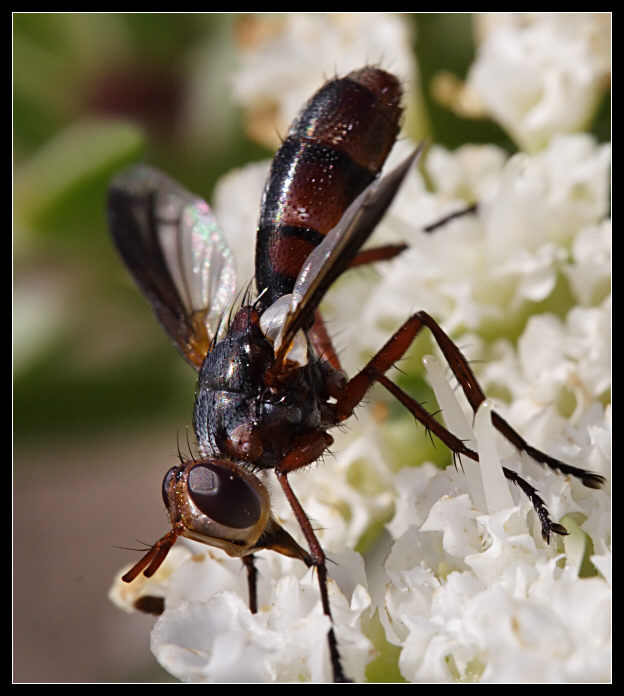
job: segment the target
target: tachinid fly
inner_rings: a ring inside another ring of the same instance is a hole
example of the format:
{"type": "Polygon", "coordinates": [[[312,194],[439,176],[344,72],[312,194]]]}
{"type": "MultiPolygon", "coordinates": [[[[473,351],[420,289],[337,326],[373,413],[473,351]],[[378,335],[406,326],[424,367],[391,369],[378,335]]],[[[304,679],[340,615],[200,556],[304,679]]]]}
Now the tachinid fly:
{"type": "MultiPolygon", "coordinates": [[[[328,431],[349,418],[375,382],[381,384],[454,452],[478,461],[478,455],[436,421],[424,408],[384,375],[402,357],[423,327],[430,329],[475,412],[486,398],[461,352],[428,314],[419,311],[406,321],[359,373],[349,380],[341,368],[319,312],[319,304],[338,276],[355,266],[395,257],[406,245],[396,245],[360,250],[385,213],[421,148],[381,179],[379,174],[399,132],[402,111],[400,82],[392,75],[375,67],[366,67],[326,83],[303,108],[275,156],[263,196],[256,240],[256,294],[228,318],[227,309],[236,293],[235,262],[209,206],[155,169],[141,164],[119,174],[111,184],[107,203],[110,231],[123,260],[180,353],[198,372],[193,424],[200,456],[170,469],[163,480],[163,498],[172,527],[124,577],[125,582],[155,573],[179,535],[223,549],[228,555],[241,558],[248,569],[250,609],[256,611],[254,551],[268,548],[316,567],[323,609],[331,619],[325,554],[289,482],[287,474],[316,461],[334,441],[328,431]],[[299,524],[308,548],[301,547],[272,515],[269,497],[257,471],[273,469],[299,524]]],[[[531,447],[509,424],[493,412],[492,423],[510,442],[545,466],[579,478],[587,487],[600,488],[603,477],[565,464],[531,447]]],[[[504,476],[518,485],[530,499],[541,521],[543,538],[568,532],[552,520],[536,489],[507,468],[504,476]]],[[[334,681],[349,681],[342,667],[334,630],[329,628],[328,642],[334,681]]]]}

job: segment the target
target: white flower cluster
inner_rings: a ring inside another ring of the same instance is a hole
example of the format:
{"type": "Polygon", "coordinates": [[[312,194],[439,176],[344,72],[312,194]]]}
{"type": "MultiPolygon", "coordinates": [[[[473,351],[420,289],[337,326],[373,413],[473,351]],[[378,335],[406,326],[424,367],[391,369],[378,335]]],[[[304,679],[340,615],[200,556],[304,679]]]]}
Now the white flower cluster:
{"type": "MultiPolygon", "coordinates": [[[[536,545],[534,537],[522,529],[512,509],[493,515],[480,515],[473,508],[467,494],[438,499],[420,528],[411,527],[398,539],[386,564],[390,581],[385,601],[389,632],[393,631],[401,648],[400,667],[402,675],[410,681],[448,682],[452,681],[513,683],[522,682],[589,682],[610,680],[610,587],[601,576],[579,578],[575,568],[562,564],[562,557],[551,557],[536,545]]],[[[434,492],[422,480],[412,483],[421,501],[434,492]]],[[[427,472],[419,469],[408,471],[425,477],[427,472]]]]}
{"type": "MultiPolygon", "coordinates": [[[[522,456],[492,430],[489,399],[476,416],[459,404],[431,358],[427,363],[447,427],[479,448],[480,466],[464,458],[459,469],[439,470],[430,464],[398,470],[423,460],[405,443],[396,462],[377,409],[364,404],[346,432],[335,433],[334,456],[289,479],[329,555],[330,601],[345,673],[359,681],[365,678],[365,665],[376,655],[369,639],[376,599],[387,642],[400,647],[399,669],[405,680],[509,682],[608,681],[610,676],[610,515],[608,489],[591,490],[522,456]],[[380,587],[367,577],[358,554],[342,550],[359,544],[371,529],[392,518],[386,526],[393,541],[380,587]],[[502,475],[501,465],[518,473],[538,490],[553,517],[572,533],[545,543],[531,501],[502,475]]],[[[527,114],[525,87],[536,70],[550,86],[559,39],[581,62],[587,56],[570,37],[576,24],[558,17],[530,21],[532,38],[513,30],[534,48],[529,73],[505,78],[505,95],[515,123],[519,141],[541,138],[546,145],[540,153],[509,156],[494,146],[465,146],[454,152],[432,145],[423,164],[426,175],[412,171],[371,244],[406,241],[410,247],[393,261],[343,275],[327,298],[323,312],[347,373],[353,376],[415,310],[426,309],[466,351],[485,391],[501,397],[494,406],[532,445],[572,465],[610,475],[610,293],[609,148],[537,114],[527,114]],[[478,209],[428,234],[423,227],[476,201],[478,209]]],[[[239,560],[185,541],[152,580],[114,591],[117,603],[129,608],[142,593],[166,596],[166,609],[154,628],[151,647],[165,669],[185,681],[324,681],[331,678],[326,637],[328,622],[321,610],[315,574],[299,563],[265,551],[258,554],[259,612],[248,613],[245,571],[239,560]]],[[[241,100],[274,100],[286,123],[322,80],[320,71],[334,72],[336,57],[364,41],[358,14],[349,30],[339,17],[284,15],[287,29],[250,52],[236,83],[241,100]],[[330,56],[332,65],[319,67],[318,55],[330,56]]],[[[268,161],[231,173],[216,190],[215,207],[239,263],[239,276],[244,284],[253,276],[249,231],[254,228],[268,161]]],[[[273,513],[300,542],[304,543],[279,488],[272,489],[273,513]]],[[[381,15],[367,35],[387,41],[398,18],[381,15]]],[[[396,144],[387,167],[402,159],[415,145],[406,139],[396,144]]],[[[561,100],[589,93],[575,85],[556,92],[561,100]]],[[[584,85],[602,74],[589,58],[584,85]]],[[[509,26],[503,46],[513,54],[509,26]]],[[[403,29],[395,34],[395,45],[403,46],[403,29]]],[[[340,72],[363,63],[339,63],[340,72]]],[[[420,426],[409,424],[406,443],[420,426]]],[[[409,359],[399,366],[409,372],[409,359]]]]}
{"type": "MultiPolygon", "coordinates": [[[[156,623],[151,636],[151,648],[161,665],[180,680],[190,682],[326,682],[332,679],[326,636],[330,620],[323,614],[315,574],[301,563],[272,552],[261,552],[255,557],[260,579],[258,586],[258,613],[251,614],[247,601],[247,582],[244,567],[239,559],[229,558],[222,552],[188,540],[176,544],[162,567],[148,581],[141,577],[128,586],[119,581],[111,589],[110,598],[123,610],[132,611],[136,600],[146,595],[165,597],[166,610],[156,623]]],[[[363,680],[365,666],[374,652],[361,623],[369,617],[371,600],[363,585],[365,577],[361,557],[351,550],[333,557],[340,570],[329,583],[330,603],[341,646],[341,653],[345,670],[357,680],[363,680]]]]}
{"type": "Polygon", "coordinates": [[[606,13],[544,13],[528,14],[499,13],[481,18],[481,28],[488,26],[476,59],[467,77],[467,86],[478,94],[493,118],[503,126],[519,146],[528,151],[540,150],[555,134],[575,132],[584,128],[590,121],[609,83],[610,65],[610,15],[606,13]]]}
{"type": "MultiPolygon", "coordinates": [[[[434,317],[441,317],[444,328],[453,335],[460,330],[477,330],[484,334],[505,333],[522,323],[533,304],[547,301],[564,273],[579,303],[588,304],[604,298],[609,291],[610,253],[610,224],[604,220],[608,214],[610,146],[598,145],[587,135],[559,136],[542,152],[533,156],[519,154],[509,159],[494,146],[463,146],[455,154],[433,145],[424,165],[436,192],[427,191],[421,174],[412,172],[374,238],[383,241],[405,239],[411,244],[408,250],[385,267],[378,265],[379,283],[371,282],[371,274],[360,273],[329,296],[325,314],[342,329],[337,342],[349,346],[349,357],[355,357],[356,364],[348,363],[350,372],[385,342],[389,327],[397,328],[413,311],[425,308],[434,317]],[[466,206],[466,201],[479,201],[478,215],[464,215],[431,234],[414,231],[466,206]]],[[[399,158],[412,146],[404,140],[396,146],[391,159],[399,158]]]]}
{"type": "MultiPolygon", "coordinates": [[[[464,147],[454,154],[433,147],[425,166],[436,191],[428,192],[415,173],[379,230],[382,234],[425,224],[462,207],[462,198],[479,201],[478,215],[459,218],[430,235],[421,234],[406,252],[382,270],[374,289],[356,294],[346,280],[331,297],[328,313],[344,311],[338,326],[348,326],[347,317],[360,317],[351,332],[343,331],[341,339],[360,362],[382,345],[389,332],[418,308],[443,318],[444,327],[483,364],[474,365],[484,388],[506,396],[496,407],[533,445],[570,464],[608,476],[610,469],[610,386],[610,223],[608,216],[610,149],[583,135],[557,137],[537,156],[518,155],[508,160],[494,148],[464,147]],[[524,325],[516,346],[506,338],[490,344],[483,336],[511,331],[524,325]],[[551,310],[526,318],[535,302],[551,310]],[[568,300],[559,300],[563,287],[568,300]],[[354,297],[361,302],[358,315],[354,297]]],[[[552,516],[575,532],[563,542],[553,539],[549,547],[543,543],[533,508],[519,490],[512,489],[514,506],[489,509],[475,490],[474,477],[483,468],[464,461],[465,473],[426,467],[403,470],[396,478],[397,512],[389,527],[396,542],[385,566],[388,577],[383,616],[388,640],[402,648],[399,664],[403,677],[411,681],[474,681],[507,682],[609,681],[610,675],[610,512],[608,492],[585,489],[580,483],[539,467],[501,441],[497,443],[498,463],[519,473],[538,489],[552,516]]]]}
{"type": "MultiPolygon", "coordinates": [[[[388,577],[383,616],[388,640],[401,646],[400,667],[402,675],[410,681],[563,682],[610,680],[610,644],[611,573],[609,497],[605,491],[588,490],[572,478],[545,471],[508,448],[504,458],[495,450],[493,463],[517,471],[538,488],[555,520],[563,520],[571,534],[547,545],[540,538],[538,525],[530,502],[516,489],[510,505],[500,491],[484,500],[475,486],[488,486],[494,472],[488,468],[482,441],[477,440],[482,463],[458,471],[451,467],[442,472],[430,465],[402,470],[395,479],[398,498],[395,517],[388,526],[395,541],[385,566],[388,577]]],[[[531,419],[532,441],[572,463],[608,474],[610,458],[610,411],[595,403],[574,427],[568,423],[564,426],[546,410],[531,419]]]]}

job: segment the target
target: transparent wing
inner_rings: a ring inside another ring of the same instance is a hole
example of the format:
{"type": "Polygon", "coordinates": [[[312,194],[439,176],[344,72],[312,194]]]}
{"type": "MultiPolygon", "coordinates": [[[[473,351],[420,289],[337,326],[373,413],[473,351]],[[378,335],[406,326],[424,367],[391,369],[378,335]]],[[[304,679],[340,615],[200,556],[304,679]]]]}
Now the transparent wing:
{"type": "Polygon", "coordinates": [[[338,223],[309,255],[300,271],[293,290],[289,310],[282,329],[280,342],[276,347],[278,358],[283,359],[298,331],[307,327],[312,323],[314,314],[323,297],[340,274],[344,271],[373,231],[389,207],[406,175],[422,151],[421,144],[415,151],[390,173],[369,185],[348,208],[338,223]]]}
{"type": "Polygon", "coordinates": [[[145,165],[137,165],[118,174],[109,187],[107,209],[110,232],[126,266],[149,301],[158,319],[180,352],[196,369],[200,368],[210,348],[221,318],[236,290],[236,276],[233,255],[209,206],[200,198],[188,192],[159,170],[145,165]]]}

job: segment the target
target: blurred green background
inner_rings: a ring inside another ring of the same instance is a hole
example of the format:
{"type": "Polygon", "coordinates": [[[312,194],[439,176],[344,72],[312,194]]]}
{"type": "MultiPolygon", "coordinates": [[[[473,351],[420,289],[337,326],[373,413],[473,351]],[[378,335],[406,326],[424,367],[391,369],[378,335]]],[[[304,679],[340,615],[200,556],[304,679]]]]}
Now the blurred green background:
{"type": "MultiPolygon", "coordinates": [[[[104,205],[107,183],[117,169],[140,158],[148,160],[209,200],[215,181],[232,168],[272,154],[245,138],[241,114],[231,100],[230,77],[237,64],[237,30],[245,15],[213,14],[13,14],[13,152],[14,156],[13,269],[14,586],[13,590],[14,682],[170,681],[149,652],[150,617],[123,614],[106,599],[114,573],[125,563],[136,560],[136,552],[120,549],[151,542],[167,528],[159,492],[161,477],[176,458],[176,437],[184,443],[191,418],[195,375],[174,350],[117,258],[107,235],[104,205]],[[196,119],[198,103],[204,117],[196,119]]],[[[444,68],[463,78],[474,54],[469,14],[409,15],[416,28],[414,49],[420,66],[430,139],[453,148],[468,141],[497,143],[511,150],[512,146],[498,126],[488,121],[461,121],[430,101],[427,87],[433,75],[444,68]]],[[[609,139],[609,106],[606,102],[594,128],[602,139],[609,139]]]]}

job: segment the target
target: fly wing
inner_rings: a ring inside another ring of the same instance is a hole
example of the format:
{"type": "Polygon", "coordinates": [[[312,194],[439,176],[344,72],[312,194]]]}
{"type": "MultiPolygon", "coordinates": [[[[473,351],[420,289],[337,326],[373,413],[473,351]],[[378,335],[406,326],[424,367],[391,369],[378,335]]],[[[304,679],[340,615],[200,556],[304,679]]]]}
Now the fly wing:
{"type": "Polygon", "coordinates": [[[236,282],[234,259],[210,207],[200,198],[190,193],[157,169],[144,165],[137,165],[118,174],[109,187],[107,209],[110,232],[124,262],[141,290],[149,300],[158,319],[180,352],[195,369],[200,368],[216,334],[220,320],[235,292],[236,282]]]}
{"type": "Polygon", "coordinates": [[[295,282],[289,311],[285,320],[280,343],[276,348],[278,360],[283,359],[298,331],[307,328],[313,320],[314,313],[324,296],[338,276],[344,271],[373,231],[389,207],[408,172],[420,154],[423,146],[421,145],[394,170],[382,178],[370,184],[355,200],[346,211],[336,226],[328,233],[324,239],[308,256],[295,282]]]}

